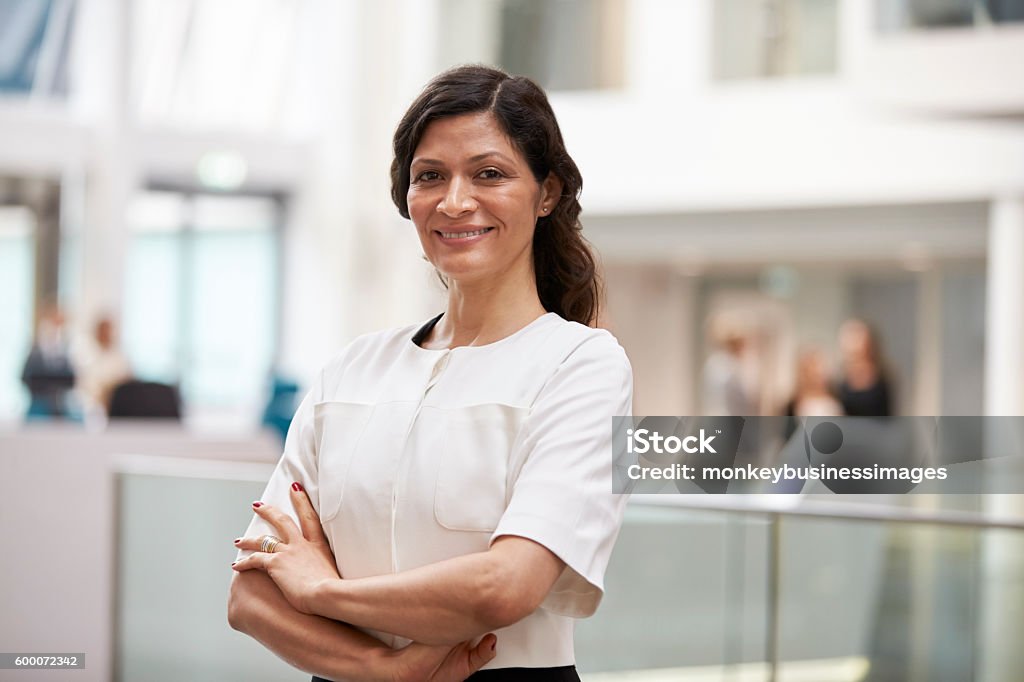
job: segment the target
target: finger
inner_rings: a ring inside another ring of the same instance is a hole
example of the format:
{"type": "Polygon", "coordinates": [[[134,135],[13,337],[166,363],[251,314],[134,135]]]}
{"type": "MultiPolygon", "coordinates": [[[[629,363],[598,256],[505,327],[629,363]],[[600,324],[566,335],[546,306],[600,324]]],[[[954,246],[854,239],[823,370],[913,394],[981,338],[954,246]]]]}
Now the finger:
{"type": "Polygon", "coordinates": [[[233,570],[240,572],[248,570],[267,570],[267,563],[273,555],[261,553],[256,553],[243,558],[233,563],[232,566],[233,570]]]}
{"type": "Polygon", "coordinates": [[[302,535],[307,541],[326,542],[326,538],[318,515],[311,502],[306,491],[299,482],[293,482],[291,489],[291,499],[299,520],[302,535]]]}
{"type": "Polygon", "coordinates": [[[474,672],[492,660],[496,655],[496,643],[497,639],[494,634],[486,634],[477,645],[469,651],[468,659],[469,671],[470,673],[474,672]]]}
{"type": "MultiPolygon", "coordinates": [[[[234,543],[236,547],[241,550],[247,550],[259,552],[263,552],[264,551],[262,546],[265,535],[253,538],[244,538],[236,539],[234,543]]],[[[279,550],[288,543],[281,542],[274,551],[281,551],[279,550]]]]}
{"type": "Polygon", "coordinates": [[[256,514],[271,524],[277,532],[276,534],[280,537],[287,543],[301,537],[301,532],[294,522],[288,515],[271,505],[256,501],[252,505],[256,514]]]}

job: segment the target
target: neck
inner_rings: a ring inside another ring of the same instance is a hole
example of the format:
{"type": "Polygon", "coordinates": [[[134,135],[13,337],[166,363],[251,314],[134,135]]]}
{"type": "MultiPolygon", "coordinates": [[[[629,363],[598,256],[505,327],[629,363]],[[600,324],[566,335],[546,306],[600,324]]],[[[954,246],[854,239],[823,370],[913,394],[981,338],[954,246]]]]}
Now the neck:
{"type": "Polygon", "coordinates": [[[450,281],[447,310],[425,343],[434,348],[449,348],[489,344],[509,336],[538,318],[546,312],[541,304],[532,271],[528,277],[506,278],[478,282],[450,281]]]}

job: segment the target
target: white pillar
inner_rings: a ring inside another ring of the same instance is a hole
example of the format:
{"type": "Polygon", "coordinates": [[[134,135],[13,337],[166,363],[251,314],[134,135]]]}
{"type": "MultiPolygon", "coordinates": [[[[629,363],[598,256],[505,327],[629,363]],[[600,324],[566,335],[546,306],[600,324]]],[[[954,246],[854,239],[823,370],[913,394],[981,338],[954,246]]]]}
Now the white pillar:
{"type": "Polygon", "coordinates": [[[990,211],[987,278],[986,343],[985,354],[985,415],[1024,415],[1024,307],[1024,197],[1001,198],[993,202],[990,211]]]}
{"type": "Polygon", "coordinates": [[[77,113],[94,126],[95,137],[85,174],[81,210],[75,217],[82,240],[80,296],[75,303],[77,324],[82,330],[90,328],[97,315],[105,312],[121,314],[125,250],[129,235],[126,220],[126,208],[137,185],[137,173],[132,153],[134,129],[130,98],[131,33],[131,2],[127,0],[94,0],[83,5],[76,56],[80,62],[76,72],[74,107],[77,113]]]}
{"type": "MultiPolygon", "coordinates": [[[[985,415],[1024,415],[1024,268],[1024,196],[996,199],[991,206],[988,250],[985,373],[985,415]]],[[[1019,605],[1020,576],[1024,570],[1024,555],[1020,533],[989,530],[983,536],[980,587],[979,648],[977,676],[979,682],[1016,679],[1024,668],[1024,649],[1019,645],[1024,638],[1024,612],[1019,605]]],[[[985,496],[984,511],[991,516],[1021,518],[1024,514],[1024,495],[992,495],[985,496]]]]}

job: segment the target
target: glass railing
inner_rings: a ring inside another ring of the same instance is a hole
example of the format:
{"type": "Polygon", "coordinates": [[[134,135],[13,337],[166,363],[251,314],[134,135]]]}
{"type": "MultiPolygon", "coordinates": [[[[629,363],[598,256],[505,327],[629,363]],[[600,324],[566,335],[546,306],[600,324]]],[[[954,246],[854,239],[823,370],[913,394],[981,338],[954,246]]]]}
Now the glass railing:
{"type": "Polygon", "coordinates": [[[1022,668],[1018,644],[1024,629],[1024,519],[1011,515],[1018,498],[1009,495],[994,505],[977,496],[938,496],[921,500],[892,496],[819,500],[793,497],[647,496],[633,499],[607,575],[605,600],[596,617],[577,625],[577,658],[584,679],[591,682],[619,680],[750,681],[1014,680],[1022,668]]]}
{"type": "MultiPolygon", "coordinates": [[[[994,505],[978,496],[816,498],[741,496],[639,495],[633,498],[606,577],[606,595],[597,616],[577,623],[576,648],[578,665],[585,682],[761,681],[1014,680],[1024,626],[1024,514],[1014,516],[1015,496],[994,505]]],[[[115,669],[119,680],[255,680],[306,679],[248,637],[231,630],[226,623],[226,601],[234,552],[230,543],[249,523],[249,503],[261,494],[268,466],[177,461],[173,466],[129,466],[118,474],[118,537],[115,669]]]]}
{"type": "Polygon", "coordinates": [[[115,679],[126,682],[145,679],[150,682],[307,679],[250,638],[232,630],[227,623],[227,598],[232,572],[230,566],[236,554],[231,541],[245,530],[251,517],[250,503],[261,495],[271,469],[242,481],[211,472],[202,462],[197,469],[193,463],[175,464],[174,469],[161,473],[122,473],[118,476],[115,647],[115,679]]]}

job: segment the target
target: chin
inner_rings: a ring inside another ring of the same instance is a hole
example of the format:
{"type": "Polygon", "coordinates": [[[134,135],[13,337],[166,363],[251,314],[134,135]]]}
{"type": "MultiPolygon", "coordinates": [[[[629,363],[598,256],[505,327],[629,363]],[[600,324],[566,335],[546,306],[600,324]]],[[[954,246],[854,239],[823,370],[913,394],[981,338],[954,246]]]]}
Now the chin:
{"type": "Polygon", "coordinates": [[[493,269],[482,263],[453,262],[434,263],[434,267],[448,280],[473,281],[486,278],[493,273],[493,269]]]}

